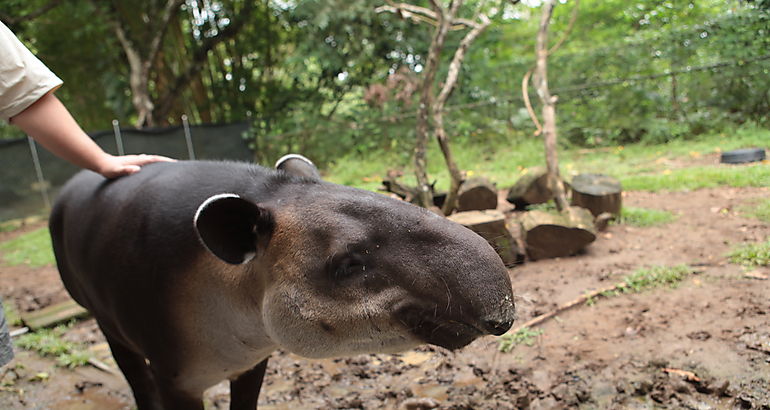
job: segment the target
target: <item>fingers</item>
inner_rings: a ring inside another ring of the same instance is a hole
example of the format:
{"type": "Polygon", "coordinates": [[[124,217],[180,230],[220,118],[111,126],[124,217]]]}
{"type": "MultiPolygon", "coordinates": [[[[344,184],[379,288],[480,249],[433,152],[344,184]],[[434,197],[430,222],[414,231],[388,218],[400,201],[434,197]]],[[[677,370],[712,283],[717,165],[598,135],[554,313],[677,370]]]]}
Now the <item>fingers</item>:
{"type": "Polygon", "coordinates": [[[140,171],[142,166],[156,162],[174,162],[177,160],[163,156],[141,154],[139,155],[111,156],[107,156],[106,160],[100,168],[98,172],[108,179],[112,179],[136,173],[140,171]]]}
{"type": "Polygon", "coordinates": [[[159,162],[174,162],[177,160],[163,156],[155,155],[139,154],[141,155],[129,155],[117,157],[120,162],[125,165],[133,165],[142,166],[150,163],[159,162]]]}

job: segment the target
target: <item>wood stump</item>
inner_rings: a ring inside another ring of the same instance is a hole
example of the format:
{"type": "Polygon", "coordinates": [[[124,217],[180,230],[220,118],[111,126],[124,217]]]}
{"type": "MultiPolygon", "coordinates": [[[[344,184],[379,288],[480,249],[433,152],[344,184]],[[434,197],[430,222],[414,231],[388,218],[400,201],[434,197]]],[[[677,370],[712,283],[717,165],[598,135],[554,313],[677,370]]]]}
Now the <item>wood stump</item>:
{"type": "Polygon", "coordinates": [[[604,212],[612,214],[616,217],[620,215],[622,204],[622,190],[620,182],[616,179],[612,177],[600,174],[581,174],[574,177],[570,185],[572,192],[571,205],[578,206],[588,209],[595,218],[604,212]]]}
{"type": "MultiPolygon", "coordinates": [[[[386,177],[382,182],[383,187],[380,189],[386,192],[393,193],[405,201],[418,205],[419,191],[418,187],[414,186],[409,186],[401,183],[398,178],[403,175],[400,171],[393,170],[389,170],[386,177]]],[[[441,208],[446,199],[447,193],[443,192],[433,193],[433,205],[437,207],[441,208]]]]}
{"type": "Polygon", "coordinates": [[[493,209],[497,209],[497,191],[495,185],[484,177],[477,177],[465,181],[460,187],[458,192],[457,207],[458,212],[493,209]]]}
{"type": "Polygon", "coordinates": [[[573,255],[584,248],[596,239],[596,231],[594,225],[594,219],[590,212],[584,208],[578,207],[570,207],[560,214],[556,214],[543,211],[530,211],[522,215],[520,220],[528,257],[533,260],[560,257],[573,255]]]}
{"type": "Polygon", "coordinates": [[[448,219],[461,224],[475,232],[489,242],[499,255],[506,266],[510,267],[524,262],[524,254],[513,237],[511,233],[507,228],[505,218],[502,212],[495,210],[485,210],[483,211],[474,211],[460,212],[449,216],[448,219]]]}
{"type": "Polygon", "coordinates": [[[544,203],[553,198],[553,194],[551,190],[548,186],[547,170],[543,167],[534,167],[526,170],[526,171],[509,190],[506,197],[507,201],[515,205],[518,210],[524,209],[529,205],[544,203]]]}

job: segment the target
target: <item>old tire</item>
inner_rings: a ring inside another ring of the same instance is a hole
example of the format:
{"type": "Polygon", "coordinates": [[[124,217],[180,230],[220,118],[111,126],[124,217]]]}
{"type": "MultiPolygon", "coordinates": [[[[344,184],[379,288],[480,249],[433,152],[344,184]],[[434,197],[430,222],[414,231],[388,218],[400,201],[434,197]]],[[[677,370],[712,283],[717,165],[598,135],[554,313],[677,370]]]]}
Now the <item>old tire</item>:
{"type": "Polygon", "coordinates": [[[766,157],[765,150],[761,148],[746,148],[744,149],[739,149],[725,152],[721,154],[720,163],[735,164],[763,161],[766,157]]]}

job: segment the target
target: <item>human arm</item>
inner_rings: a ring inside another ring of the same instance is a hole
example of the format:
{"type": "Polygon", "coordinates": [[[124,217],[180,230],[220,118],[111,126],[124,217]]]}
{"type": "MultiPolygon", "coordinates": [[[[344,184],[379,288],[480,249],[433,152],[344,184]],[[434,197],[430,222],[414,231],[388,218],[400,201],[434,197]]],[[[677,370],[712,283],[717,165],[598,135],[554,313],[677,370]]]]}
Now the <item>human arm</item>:
{"type": "Polygon", "coordinates": [[[89,169],[99,173],[108,178],[113,178],[138,172],[141,166],[149,163],[161,161],[173,161],[172,159],[155,155],[137,155],[113,156],[103,151],[81,128],[66,108],[53,93],[49,92],[21,112],[10,119],[11,124],[15,125],[56,155],[80,167],[89,169]]]}

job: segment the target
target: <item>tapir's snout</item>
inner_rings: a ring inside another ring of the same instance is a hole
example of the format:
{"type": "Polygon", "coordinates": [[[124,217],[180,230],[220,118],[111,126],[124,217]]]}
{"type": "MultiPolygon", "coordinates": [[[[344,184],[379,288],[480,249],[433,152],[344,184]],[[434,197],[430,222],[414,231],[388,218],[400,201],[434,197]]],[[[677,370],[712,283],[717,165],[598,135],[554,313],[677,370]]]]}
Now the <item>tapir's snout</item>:
{"type": "Polygon", "coordinates": [[[447,221],[434,221],[432,228],[436,234],[421,232],[433,253],[422,252],[427,263],[420,277],[407,276],[411,283],[418,284],[411,290],[418,293],[418,300],[411,303],[409,308],[401,311],[396,314],[413,334],[428,343],[451,349],[458,349],[467,345],[477,338],[486,335],[500,336],[511,328],[515,319],[515,310],[511,282],[508,271],[493,248],[477,234],[463,227],[447,221]]]}
{"type": "Polygon", "coordinates": [[[512,326],[515,319],[515,307],[511,297],[506,296],[500,302],[500,310],[484,317],[481,321],[485,331],[494,336],[500,336],[506,333],[512,326]]]}

